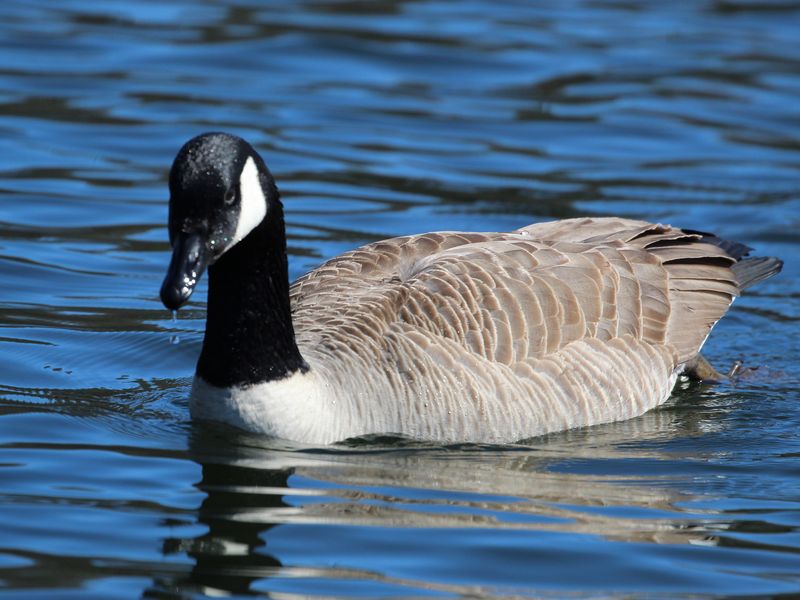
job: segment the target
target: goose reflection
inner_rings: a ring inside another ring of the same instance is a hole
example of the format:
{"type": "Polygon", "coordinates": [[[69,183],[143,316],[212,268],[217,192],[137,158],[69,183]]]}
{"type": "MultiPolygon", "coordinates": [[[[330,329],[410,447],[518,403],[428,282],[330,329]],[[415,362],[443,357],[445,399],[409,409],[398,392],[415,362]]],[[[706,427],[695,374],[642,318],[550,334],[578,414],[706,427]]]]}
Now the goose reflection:
{"type": "Polygon", "coordinates": [[[234,437],[234,443],[225,439],[226,432],[194,428],[190,437],[190,456],[202,467],[202,479],[196,486],[207,494],[197,511],[197,522],[206,528],[206,532],[195,538],[168,538],[163,544],[165,554],[185,553],[195,561],[188,576],[172,582],[159,581],[156,588],[163,592],[166,588],[174,592],[190,590],[205,593],[222,592],[236,594],[250,593],[253,582],[268,576],[281,566],[280,561],[270,554],[265,535],[274,524],[261,518],[254,522],[247,519],[247,515],[254,511],[259,514],[272,509],[280,509],[288,506],[283,500],[293,468],[269,468],[263,461],[254,463],[248,461],[250,453],[245,445],[236,444],[235,433],[227,432],[227,438],[234,437]]]}
{"type": "Polygon", "coordinates": [[[531,441],[528,445],[439,447],[396,439],[357,440],[337,447],[311,448],[295,446],[247,434],[195,427],[190,438],[190,455],[202,468],[202,480],[196,485],[207,495],[197,511],[197,520],[207,531],[193,539],[169,539],[163,544],[166,553],[185,552],[195,563],[186,577],[160,582],[156,588],[239,594],[260,593],[270,584],[261,581],[256,592],[254,582],[275,577],[311,577],[359,579],[464,594],[467,588],[400,580],[331,558],[328,564],[299,564],[296,555],[285,565],[270,543],[300,531],[281,525],[318,524],[421,529],[464,528],[521,529],[530,531],[533,540],[543,532],[589,534],[617,541],[668,544],[712,544],[721,524],[710,525],[702,512],[680,507],[694,499],[673,482],[674,458],[656,442],[701,432],[708,423],[695,421],[696,411],[661,410],[630,421],[559,434],[531,441]]]}

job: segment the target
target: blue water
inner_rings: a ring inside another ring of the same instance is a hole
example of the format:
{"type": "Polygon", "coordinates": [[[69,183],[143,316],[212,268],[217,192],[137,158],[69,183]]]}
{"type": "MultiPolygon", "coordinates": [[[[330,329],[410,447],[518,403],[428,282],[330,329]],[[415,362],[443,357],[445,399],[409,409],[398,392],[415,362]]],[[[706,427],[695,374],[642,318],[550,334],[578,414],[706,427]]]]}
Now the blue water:
{"type": "Polygon", "coordinates": [[[0,520],[0,598],[176,598],[227,595],[282,597],[660,597],[800,595],[800,343],[800,43],[800,3],[781,0],[647,1],[317,1],[257,3],[253,0],[78,1],[6,0],[0,4],[0,520]],[[175,322],[156,297],[166,266],[166,171],[183,141],[210,128],[242,134],[262,152],[282,189],[287,210],[291,276],[296,277],[334,254],[382,237],[435,229],[501,230],[556,217],[615,214],[710,230],[786,260],[784,272],[738,300],[706,345],[708,357],[722,369],[739,359],[755,369],[733,384],[683,386],[666,407],[630,421],[553,435],[506,447],[446,447],[379,438],[330,448],[309,448],[189,423],[186,397],[203,330],[205,287],[175,322]]]}

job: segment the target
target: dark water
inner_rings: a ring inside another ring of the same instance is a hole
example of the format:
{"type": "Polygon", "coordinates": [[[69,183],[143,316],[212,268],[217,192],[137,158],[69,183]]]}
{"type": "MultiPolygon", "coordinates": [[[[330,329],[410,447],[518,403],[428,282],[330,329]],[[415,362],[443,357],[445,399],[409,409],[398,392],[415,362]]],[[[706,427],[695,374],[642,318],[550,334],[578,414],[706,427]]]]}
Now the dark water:
{"type": "Polygon", "coordinates": [[[292,2],[145,0],[135,2],[4,0],[0,10],[0,598],[168,598],[228,594],[299,597],[655,597],[800,594],[800,417],[798,320],[800,316],[800,4],[778,0],[669,2],[634,1],[292,2]],[[539,220],[589,214],[619,214],[715,231],[787,260],[784,273],[738,301],[707,345],[709,358],[723,367],[740,358],[759,369],[734,384],[687,387],[664,408],[631,421],[556,435],[511,447],[441,447],[382,440],[329,448],[307,448],[190,425],[185,400],[204,325],[204,287],[175,323],[156,297],[167,260],[165,173],[178,147],[190,136],[211,128],[243,134],[263,152],[286,197],[293,277],[346,248],[386,236],[436,229],[504,230],[539,220]]]}

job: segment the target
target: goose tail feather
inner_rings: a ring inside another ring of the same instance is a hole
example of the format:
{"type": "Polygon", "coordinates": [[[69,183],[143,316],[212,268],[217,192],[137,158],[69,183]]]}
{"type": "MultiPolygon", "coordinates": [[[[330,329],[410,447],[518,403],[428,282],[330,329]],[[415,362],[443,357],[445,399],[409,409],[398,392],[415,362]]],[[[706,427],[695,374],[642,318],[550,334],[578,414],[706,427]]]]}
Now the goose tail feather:
{"type": "Polygon", "coordinates": [[[741,260],[731,267],[736,277],[739,289],[744,290],[778,273],[782,269],[783,261],[774,257],[758,257],[754,258],[748,258],[741,260]]]}

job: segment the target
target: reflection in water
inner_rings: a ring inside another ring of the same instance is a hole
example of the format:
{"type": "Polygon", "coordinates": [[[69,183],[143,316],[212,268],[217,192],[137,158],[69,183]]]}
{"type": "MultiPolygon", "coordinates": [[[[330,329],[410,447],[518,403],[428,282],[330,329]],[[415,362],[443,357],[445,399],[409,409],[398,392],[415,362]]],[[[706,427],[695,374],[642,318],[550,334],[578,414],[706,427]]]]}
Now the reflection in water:
{"type": "MultiPolygon", "coordinates": [[[[288,490],[287,480],[292,470],[274,469],[260,469],[236,464],[237,460],[231,456],[230,462],[202,462],[202,480],[198,487],[207,494],[198,511],[198,522],[208,528],[208,532],[194,539],[167,539],[164,543],[164,553],[184,552],[195,561],[187,580],[203,591],[223,590],[233,593],[247,593],[253,581],[266,577],[282,564],[270,554],[263,536],[274,524],[252,522],[246,517],[249,511],[285,507],[282,494],[288,490]]],[[[185,583],[179,580],[176,587],[183,588],[185,583]]],[[[212,459],[219,460],[219,455],[212,459]]]]}
{"type": "Polygon", "coordinates": [[[195,538],[167,538],[163,543],[163,551],[167,555],[185,553],[193,562],[190,572],[172,579],[158,578],[149,592],[159,597],[163,592],[183,592],[189,590],[215,595],[220,592],[243,594],[254,591],[250,588],[253,582],[273,575],[281,566],[281,562],[271,554],[265,535],[276,523],[248,518],[250,514],[258,514],[288,507],[283,498],[290,491],[288,481],[293,467],[272,467],[271,452],[236,444],[238,433],[194,427],[190,437],[190,454],[202,467],[202,479],[196,486],[206,495],[197,511],[197,522],[208,530],[195,538]],[[263,456],[263,466],[254,463],[254,452],[263,456]]]}
{"type": "MultiPolygon", "coordinates": [[[[652,463],[670,458],[663,451],[619,450],[626,441],[693,435],[694,421],[683,419],[679,411],[662,409],[623,423],[551,436],[530,446],[437,446],[390,438],[359,439],[334,448],[316,449],[289,446],[230,430],[194,426],[190,439],[190,456],[203,467],[198,487],[206,496],[197,510],[197,519],[208,530],[195,538],[169,538],[163,543],[166,554],[186,553],[194,563],[188,575],[155,581],[153,591],[194,589],[206,593],[251,593],[255,582],[272,578],[314,577],[337,580],[367,580],[385,585],[469,594],[470,588],[406,580],[389,574],[328,564],[284,563],[272,540],[308,534],[303,526],[325,525],[328,536],[336,536],[337,527],[356,527],[388,532],[397,528],[418,530],[421,537],[441,529],[481,529],[529,531],[533,539],[545,532],[597,536],[618,542],[669,544],[714,544],[703,512],[680,509],[678,503],[691,503],[695,498],[670,485],[671,477],[644,474],[652,463]],[[587,475],[574,467],[582,460],[608,464],[608,474],[587,475]]],[[[263,581],[257,587],[264,590],[270,585],[263,581]]],[[[724,527],[718,522],[714,527],[717,533],[724,527]]]]}
{"type": "MultiPolygon", "coordinates": [[[[715,445],[714,435],[735,436],[730,419],[737,414],[736,396],[718,387],[693,386],[677,402],[633,420],[553,435],[512,446],[440,446],[390,438],[357,439],[335,447],[308,448],[219,428],[191,426],[188,456],[183,450],[183,434],[155,441],[158,448],[170,439],[182,449],[173,451],[125,446],[92,446],[79,441],[58,444],[39,442],[0,447],[8,458],[13,451],[57,460],[64,473],[50,482],[17,468],[13,485],[28,488],[27,504],[59,506],[59,524],[85,531],[90,514],[100,522],[89,526],[87,547],[70,550],[76,555],[66,570],[56,550],[30,551],[12,546],[0,547],[0,570],[5,554],[26,561],[2,576],[14,588],[30,587],[43,580],[53,587],[88,586],[120,573],[147,578],[146,596],[173,598],[190,594],[303,592],[311,587],[326,596],[329,589],[368,597],[437,594],[489,597],[497,592],[538,595],[569,581],[575,564],[581,563],[581,590],[607,585],[609,573],[625,577],[635,590],[650,586],[648,562],[661,559],[691,567],[667,588],[674,593],[713,589],[714,581],[703,579],[708,560],[722,561],[728,578],[755,577],[767,559],[772,572],[784,577],[799,564],[792,546],[798,522],[797,511],[769,500],[745,500],[757,490],[726,488],[749,471],[730,458],[732,443],[724,451],[715,445]],[[146,546],[159,537],[164,559],[96,557],[97,539],[108,545],[116,533],[102,525],[109,509],[134,520],[120,531],[125,549],[137,543],[135,515],[161,523],[143,541],[146,546]],[[187,489],[193,483],[198,493],[184,500],[172,496],[172,471],[160,472],[158,466],[172,462],[187,489]],[[498,584],[496,568],[518,580],[498,584]],[[694,565],[697,549],[716,553],[694,565]],[[736,499],[720,510],[719,493],[736,499]],[[132,499],[94,501],[105,493],[132,499]],[[98,466],[76,479],[94,460],[98,466]],[[151,497],[131,490],[154,490],[151,497]]],[[[77,414],[87,436],[91,422],[114,438],[151,438],[158,431],[151,416],[138,428],[121,429],[145,414],[139,404],[151,391],[129,397],[128,416],[77,414]]],[[[765,473],[775,469],[766,463],[758,468],[765,473]]],[[[35,466],[50,461],[28,459],[35,466]]]]}

